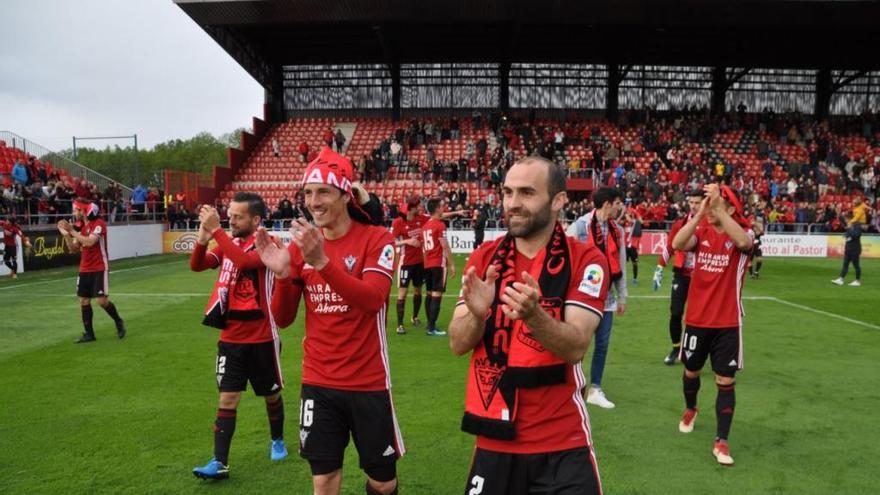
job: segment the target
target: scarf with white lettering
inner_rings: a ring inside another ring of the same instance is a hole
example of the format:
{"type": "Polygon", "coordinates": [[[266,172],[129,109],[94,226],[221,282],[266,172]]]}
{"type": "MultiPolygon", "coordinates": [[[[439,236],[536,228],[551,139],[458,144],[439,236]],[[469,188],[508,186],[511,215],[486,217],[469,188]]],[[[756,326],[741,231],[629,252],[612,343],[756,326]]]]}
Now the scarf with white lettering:
{"type": "MultiPolygon", "coordinates": [[[[238,270],[230,260],[224,256],[221,263],[220,270],[215,286],[205,310],[205,314],[202,324],[221,329],[226,329],[229,320],[250,321],[259,320],[265,317],[264,311],[265,299],[261,294],[260,283],[260,272],[266,269],[238,270]]],[[[235,237],[232,242],[240,246],[244,253],[255,250],[254,237],[250,236],[246,241],[235,237]]]]}

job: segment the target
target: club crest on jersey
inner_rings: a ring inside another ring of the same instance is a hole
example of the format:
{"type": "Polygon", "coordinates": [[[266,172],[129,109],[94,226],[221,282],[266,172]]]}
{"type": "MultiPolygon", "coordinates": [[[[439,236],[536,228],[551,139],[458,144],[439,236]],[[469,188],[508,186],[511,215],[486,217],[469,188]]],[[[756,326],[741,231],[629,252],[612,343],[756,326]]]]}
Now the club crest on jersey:
{"type": "Polygon", "coordinates": [[[343,259],[344,262],[348,273],[352,273],[357,260],[357,258],[351,255],[349,255],[343,259]]]}
{"type": "Polygon", "coordinates": [[[579,286],[578,290],[583,293],[593,297],[597,297],[601,294],[602,282],[604,278],[604,270],[599,264],[590,264],[585,269],[582,280],[579,286]]]}
{"type": "Polygon", "coordinates": [[[729,240],[727,241],[725,241],[725,249],[729,249],[728,250],[733,246],[733,242],[729,240]]]}
{"type": "Polygon", "coordinates": [[[392,245],[388,243],[383,249],[378,262],[380,266],[389,270],[393,270],[394,256],[394,249],[392,245]]]}

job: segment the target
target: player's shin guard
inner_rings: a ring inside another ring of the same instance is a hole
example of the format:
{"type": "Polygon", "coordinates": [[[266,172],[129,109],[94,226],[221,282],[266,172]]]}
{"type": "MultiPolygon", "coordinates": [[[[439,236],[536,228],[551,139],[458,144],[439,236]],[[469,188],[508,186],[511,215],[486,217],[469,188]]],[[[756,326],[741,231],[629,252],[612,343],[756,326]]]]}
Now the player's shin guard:
{"type": "Polygon", "coordinates": [[[405,299],[398,299],[396,303],[397,321],[398,326],[403,326],[404,317],[405,313],[405,299]]]}
{"type": "Polygon", "coordinates": [[[691,378],[684,374],[683,377],[683,390],[687,409],[696,409],[697,405],[697,397],[700,387],[700,377],[691,378]]]}
{"type": "Polygon", "coordinates": [[[727,440],[730,430],[734,413],[735,405],[735,382],[728,385],[717,384],[718,392],[716,403],[717,431],[717,439],[727,440]]]}
{"type": "Polygon", "coordinates": [[[227,409],[219,408],[214,425],[214,456],[216,460],[225,465],[228,465],[228,456],[232,439],[236,425],[236,417],[237,413],[236,409],[227,409]]]}
{"type": "Polygon", "coordinates": [[[422,294],[413,294],[413,318],[418,318],[419,313],[422,305],[422,294]]]}
{"type": "Polygon", "coordinates": [[[108,305],[103,308],[112,319],[116,322],[120,321],[121,319],[118,313],[117,309],[113,303],[108,301],[108,305]]]}
{"type": "Polygon", "coordinates": [[[272,440],[278,440],[283,439],[284,421],[285,417],[284,412],[284,406],[282,398],[280,394],[274,402],[266,402],[266,409],[270,427],[270,431],[272,440]]]}
{"type": "Polygon", "coordinates": [[[81,305],[82,320],[85,334],[94,335],[93,324],[93,309],[91,305],[81,305]]]}

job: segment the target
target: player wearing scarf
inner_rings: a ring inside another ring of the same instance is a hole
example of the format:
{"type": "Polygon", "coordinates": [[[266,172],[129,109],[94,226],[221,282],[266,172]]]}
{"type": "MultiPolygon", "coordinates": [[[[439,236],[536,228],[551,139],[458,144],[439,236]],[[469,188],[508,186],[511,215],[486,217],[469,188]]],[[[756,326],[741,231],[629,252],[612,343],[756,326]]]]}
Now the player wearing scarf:
{"type": "Polygon", "coordinates": [[[217,347],[216,376],[219,393],[219,402],[214,425],[214,457],[204,466],[193,468],[193,475],[203,479],[224,479],[228,477],[228,456],[237,421],[237,408],[249,381],[256,395],[264,397],[271,439],[270,448],[270,459],[277,462],[288,456],[283,437],[284,409],[281,393],[284,385],[280,365],[280,339],[270,311],[270,297],[274,284],[274,275],[265,268],[254,246],[254,233],[267,212],[263,199],[256,193],[239,192],[233,198],[228,209],[232,238],[221,228],[219,215],[214,207],[202,206],[200,213],[200,228],[197,242],[190,260],[191,270],[196,272],[219,268],[218,278],[206,308],[202,324],[221,330],[217,347]],[[217,247],[208,252],[207,246],[212,239],[217,243],[217,247]]]}
{"type": "Polygon", "coordinates": [[[507,173],[503,187],[503,203],[508,234],[473,251],[464,270],[462,293],[449,327],[451,349],[458,355],[472,354],[466,389],[463,430],[477,435],[476,448],[464,493],[494,494],[560,493],[601,494],[601,486],[592,445],[588,415],[583,399],[586,383],[581,366],[582,359],[601,320],[610,279],[606,256],[597,248],[566,236],[556,219],[565,202],[566,174],[550,161],[533,156],[517,162],[507,173]]]}

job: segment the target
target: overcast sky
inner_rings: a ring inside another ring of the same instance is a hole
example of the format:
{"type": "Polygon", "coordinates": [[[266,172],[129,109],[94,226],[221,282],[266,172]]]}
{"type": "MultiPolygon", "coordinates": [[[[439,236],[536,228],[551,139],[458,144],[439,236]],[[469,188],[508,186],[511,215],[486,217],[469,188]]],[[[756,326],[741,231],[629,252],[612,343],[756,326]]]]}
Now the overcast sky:
{"type": "MultiPolygon", "coordinates": [[[[72,136],[137,135],[139,147],[146,148],[173,138],[188,138],[204,130],[218,135],[240,127],[250,127],[252,116],[262,116],[263,91],[261,86],[177,6],[170,0],[1,0],[0,13],[0,129],[14,132],[51,149],[70,148],[72,136]]],[[[109,144],[92,142],[92,147],[109,144]]]]}

